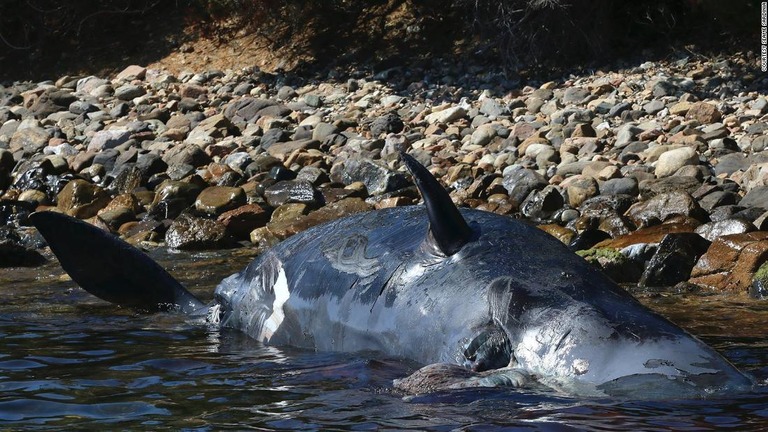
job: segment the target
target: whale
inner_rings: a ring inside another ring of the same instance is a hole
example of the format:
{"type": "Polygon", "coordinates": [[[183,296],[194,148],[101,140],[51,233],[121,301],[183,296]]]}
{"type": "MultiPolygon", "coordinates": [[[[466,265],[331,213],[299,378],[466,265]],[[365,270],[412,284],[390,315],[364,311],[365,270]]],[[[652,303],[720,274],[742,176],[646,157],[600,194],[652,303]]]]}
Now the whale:
{"type": "Polygon", "coordinates": [[[86,222],[52,211],[35,212],[29,218],[73,281],[88,292],[117,305],[145,312],[179,313],[221,327],[239,330],[267,345],[295,347],[322,352],[372,352],[414,362],[414,373],[393,381],[393,389],[410,395],[470,387],[541,388],[576,397],[614,397],[643,399],[700,398],[750,390],[756,383],[711,347],[647,307],[559,241],[534,226],[508,216],[456,206],[446,190],[427,169],[412,156],[401,151],[401,162],[410,173],[422,197],[423,205],[388,208],[350,215],[300,232],[257,256],[245,269],[222,280],[215,289],[212,303],[203,303],[144,253],[113,235],[86,222]]]}

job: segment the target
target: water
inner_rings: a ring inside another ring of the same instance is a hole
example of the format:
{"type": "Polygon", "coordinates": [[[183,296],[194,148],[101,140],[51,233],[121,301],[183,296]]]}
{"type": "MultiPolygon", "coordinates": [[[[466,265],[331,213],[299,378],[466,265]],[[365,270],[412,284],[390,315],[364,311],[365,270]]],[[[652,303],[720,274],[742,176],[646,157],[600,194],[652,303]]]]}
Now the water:
{"type": "MultiPolygon", "coordinates": [[[[350,354],[317,353],[264,346],[232,331],[220,331],[170,315],[137,315],[95,299],[64,278],[55,262],[38,269],[7,269],[0,272],[0,428],[16,430],[126,429],[207,431],[212,430],[475,430],[762,430],[768,428],[768,390],[759,386],[754,392],[724,399],[683,401],[652,401],[579,400],[550,393],[491,389],[449,392],[406,400],[391,390],[391,380],[405,375],[416,365],[370,353],[350,354]]],[[[720,296],[640,296],[644,302],[696,334],[763,383],[768,376],[768,303],[745,299],[731,299],[720,296]]],[[[218,280],[245,265],[251,258],[241,252],[222,252],[206,255],[158,255],[154,257],[202,298],[209,299],[218,280]]]]}

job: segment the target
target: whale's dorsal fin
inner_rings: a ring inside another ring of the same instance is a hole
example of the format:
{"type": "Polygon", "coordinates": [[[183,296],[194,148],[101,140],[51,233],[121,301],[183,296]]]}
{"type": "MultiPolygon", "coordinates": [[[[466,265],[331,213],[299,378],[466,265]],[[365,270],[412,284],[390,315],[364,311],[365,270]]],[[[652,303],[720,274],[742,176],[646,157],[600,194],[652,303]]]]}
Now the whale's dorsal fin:
{"type": "Polygon", "coordinates": [[[462,246],[468,242],[472,235],[471,229],[446,191],[429,171],[414,158],[404,152],[400,152],[401,158],[412,175],[425,203],[430,223],[430,229],[431,239],[436,247],[446,256],[452,255],[460,250],[462,246]]]}
{"type": "Polygon", "coordinates": [[[29,216],[30,220],[43,236],[63,268],[77,284],[90,293],[100,298],[119,305],[149,312],[176,310],[187,314],[204,313],[205,305],[155,262],[144,253],[113,235],[87,223],[63,214],[48,211],[35,213],[29,216]]]}

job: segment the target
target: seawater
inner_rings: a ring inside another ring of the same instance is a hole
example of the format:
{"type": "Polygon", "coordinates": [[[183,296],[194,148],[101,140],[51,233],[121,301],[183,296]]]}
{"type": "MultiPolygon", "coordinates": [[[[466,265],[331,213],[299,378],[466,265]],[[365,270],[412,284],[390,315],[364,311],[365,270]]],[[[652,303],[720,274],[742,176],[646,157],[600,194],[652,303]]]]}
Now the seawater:
{"type": "MultiPolygon", "coordinates": [[[[0,269],[0,430],[179,430],[196,431],[241,430],[468,430],[634,430],[768,430],[768,392],[762,384],[749,394],[706,400],[643,401],[587,400],[538,391],[498,389],[462,390],[406,399],[391,390],[391,380],[405,375],[418,365],[372,353],[349,354],[321,353],[265,346],[233,331],[224,331],[168,314],[142,315],[113,306],[91,296],[65,278],[55,261],[37,269],[0,269]]],[[[763,384],[768,376],[768,302],[718,295],[636,293],[641,300],[705,341],[763,384]]],[[[244,266],[252,257],[239,252],[223,251],[205,254],[171,254],[155,252],[154,257],[200,297],[209,300],[217,281],[244,266]]]]}

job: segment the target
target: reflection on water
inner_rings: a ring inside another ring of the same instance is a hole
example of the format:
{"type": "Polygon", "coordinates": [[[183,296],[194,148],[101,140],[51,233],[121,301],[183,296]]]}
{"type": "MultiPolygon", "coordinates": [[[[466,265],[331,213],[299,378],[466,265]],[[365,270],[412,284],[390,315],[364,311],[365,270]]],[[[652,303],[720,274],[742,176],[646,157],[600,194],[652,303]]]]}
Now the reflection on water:
{"type": "MultiPolygon", "coordinates": [[[[5,429],[63,430],[71,428],[209,430],[235,429],[366,430],[393,429],[436,430],[490,430],[500,428],[568,430],[761,430],[768,425],[768,391],[758,388],[755,392],[728,399],[699,401],[634,402],[603,400],[581,400],[531,391],[465,390],[418,397],[406,401],[390,390],[391,379],[405,375],[415,365],[370,354],[331,354],[265,347],[237,333],[210,328],[169,315],[136,315],[93,298],[61,276],[61,270],[53,263],[39,269],[13,269],[0,272],[0,425],[5,429]]],[[[718,297],[669,296],[644,297],[643,301],[692,331],[763,382],[768,376],[768,338],[764,329],[768,318],[768,303],[718,297]]],[[[214,286],[220,279],[250,261],[248,256],[217,258],[221,255],[161,255],[155,257],[198,295],[209,300],[214,286]]]]}

